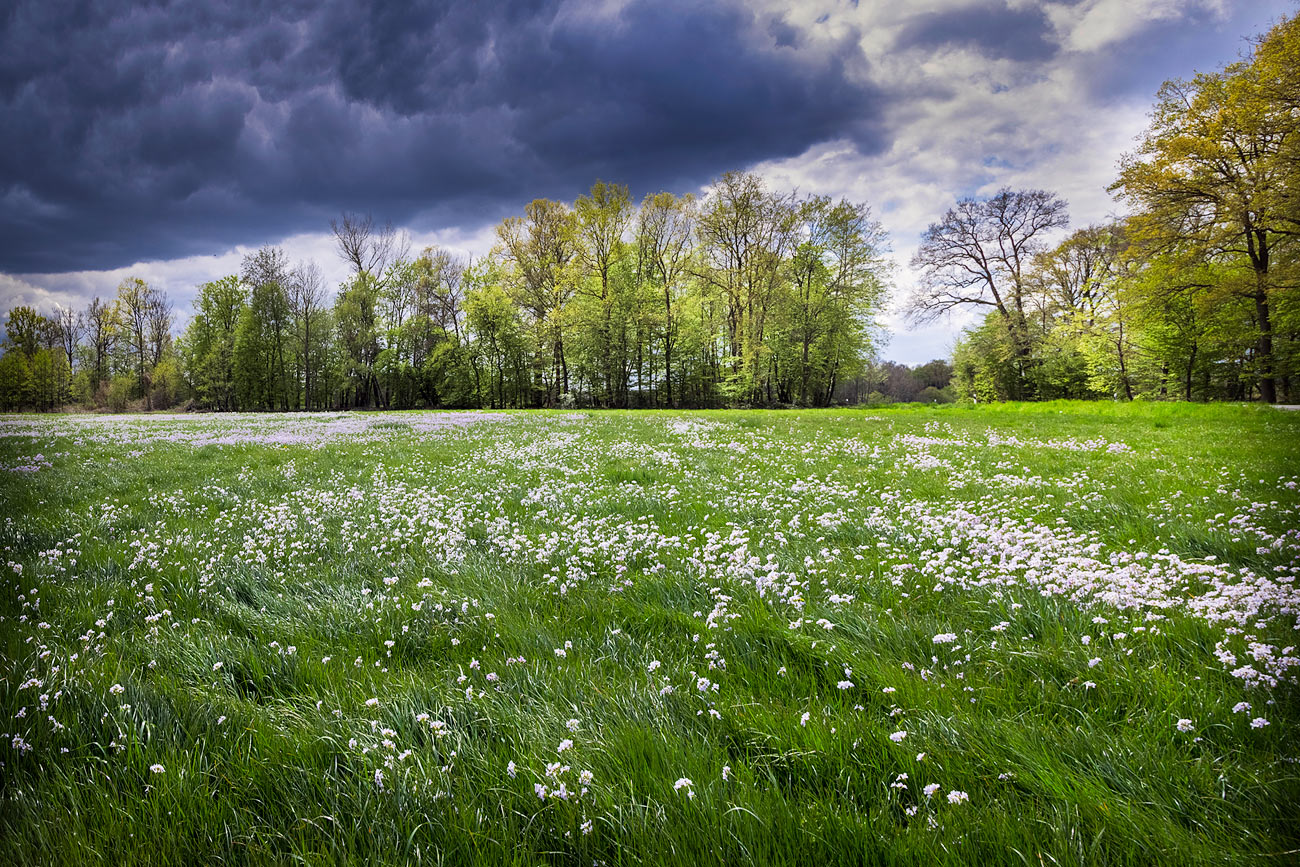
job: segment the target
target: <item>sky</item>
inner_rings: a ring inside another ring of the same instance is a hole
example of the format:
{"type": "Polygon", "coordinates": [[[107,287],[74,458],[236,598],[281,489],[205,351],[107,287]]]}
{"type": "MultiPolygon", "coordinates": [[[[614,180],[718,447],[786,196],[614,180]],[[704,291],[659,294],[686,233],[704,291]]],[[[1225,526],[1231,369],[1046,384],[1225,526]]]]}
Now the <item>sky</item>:
{"type": "MultiPolygon", "coordinates": [[[[960,197],[989,195],[1004,186],[1052,190],[1069,200],[1072,228],[1101,221],[1121,211],[1106,191],[1121,153],[1133,148],[1161,82],[1230,64],[1277,19],[1300,11],[1297,0],[959,0],[764,2],[653,0],[387,0],[200,0],[136,3],[119,0],[10,0],[0,13],[0,305],[81,306],[136,275],[166,290],[183,322],[200,283],[237,271],[244,254],[264,244],[279,245],[293,261],[314,259],[334,284],[346,274],[329,235],[329,221],[345,211],[371,214],[409,232],[415,249],[434,243],[473,256],[489,251],[497,223],[539,196],[571,201],[598,179],[627,184],[635,198],[663,190],[698,193],[728,170],[756,170],[772,188],[867,202],[890,235],[893,293],[901,301],[916,278],[909,263],[924,230],[960,197]]],[[[968,318],[958,315],[912,330],[896,304],[884,317],[891,335],[882,356],[911,365],[947,355],[968,318]]]]}

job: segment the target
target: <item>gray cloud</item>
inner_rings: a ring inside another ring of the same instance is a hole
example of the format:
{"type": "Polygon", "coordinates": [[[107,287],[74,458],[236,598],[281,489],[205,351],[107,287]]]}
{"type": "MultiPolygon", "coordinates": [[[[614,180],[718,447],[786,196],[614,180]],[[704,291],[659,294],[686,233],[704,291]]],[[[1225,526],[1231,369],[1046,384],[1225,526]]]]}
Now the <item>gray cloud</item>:
{"type": "Polygon", "coordinates": [[[970,6],[918,16],[904,27],[897,43],[898,49],[921,48],[936,48],[948,46],[972,48],[990,58],[1020,61],[1039,61],[1051,58],[1058,50],[1052,25],[1042,8],[1019,7],[1014,9],[1003,3],[970,6]]]}
{"type": "Polygon", "coordinates": [[[612,15],[536,0],[496,4],[465,2],[188,2],[137,4],[22,0],[7,12],[0,35],[0,123],[9,133],[0,158],[0,270],[23,273],[108,268],[144,259],[190,255],[320,227],[340,209],[372,210],[386,218],[460,223],[496,218],[534,195],[571,196],[599,176],[626,182],[639,192],[701,183],[723,170],[802,152],[817,142],[848,137],[866,154],[888,144],[880,118],[887,100],[870,79],[855,37],[805,50],[793,26],[734,6],[636,0],[612,15]]]}

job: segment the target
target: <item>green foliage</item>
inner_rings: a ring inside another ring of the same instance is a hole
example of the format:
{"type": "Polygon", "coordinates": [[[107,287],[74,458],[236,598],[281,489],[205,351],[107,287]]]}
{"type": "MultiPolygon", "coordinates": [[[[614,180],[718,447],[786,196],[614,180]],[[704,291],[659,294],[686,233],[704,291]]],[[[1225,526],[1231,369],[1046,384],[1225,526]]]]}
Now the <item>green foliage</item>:
{"type": "Polygon", "coordinates": [[[21,351],[5,352],[0,358],[0,407],[7,411],[13,411],[28,406],[32,389],[30,366],[26,357],[21,351]]]}
{"type": "Polygon", "coordinates": [[[1283,366],[1294,357],[1294,330],[1279,328],[1277,308],[1293,308],[1300,243],[1300,210],[1295,209],[1300,181],[1295,155],[1300,147],[1300,116],[1286,84],[1296,77],[1280,59],[1300,54],[1300,34],[1295,17],[1281,21],[1263,40],[1251,57],[1216,72],[1166,82],[1159,92],[1150,125],[1137,150],[1122,159],[1119,177],[1111,188],[1140,210],[1133,222],[1133,233],[1160,253],[1180,255],[1222,269],[1222,278],[1205,290],[1216,298],[1248,301],[1248,313],[1237,322],[1251,332],[1250,344],[1235,373],[1266,402],[1277,402],[1280,388],[1297,379],[1297,369],[1283,366]]]}
{"type": "Polygon", "coordinates": [[[114,412],[124,412],[128,407],[136,387],[136,382],[130,375],[120,374],[113,377],[108,385],[105,399],[107,407],[114,412]]]}

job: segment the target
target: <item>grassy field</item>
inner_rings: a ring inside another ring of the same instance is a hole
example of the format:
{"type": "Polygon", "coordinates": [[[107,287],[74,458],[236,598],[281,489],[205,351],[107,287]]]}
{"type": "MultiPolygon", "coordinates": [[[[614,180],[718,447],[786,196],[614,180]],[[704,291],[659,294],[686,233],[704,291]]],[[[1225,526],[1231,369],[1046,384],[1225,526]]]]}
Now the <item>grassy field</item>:
{"type": "Polygon", "coordinates": [[[0,418],[0,862],[23,864],[337,863],[810,864],[1282,864],[1300,861],[1300,657],[1300,414],[1236,406],[1046,404],[873,411],[0,418]]]}

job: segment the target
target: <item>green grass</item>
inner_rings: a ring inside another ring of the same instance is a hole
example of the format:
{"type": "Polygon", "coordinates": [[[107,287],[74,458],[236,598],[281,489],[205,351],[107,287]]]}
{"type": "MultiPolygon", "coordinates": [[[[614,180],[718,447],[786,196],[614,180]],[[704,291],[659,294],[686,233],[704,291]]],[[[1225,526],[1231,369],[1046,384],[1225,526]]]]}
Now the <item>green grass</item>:
{"type": "Polygon", "coordinates": [[[1300,859],[1296,582],[1300,580],[1300,415],[1257,406],[1054,403],[788,412],[497,413],[463,426],[422,427],[433,417],[0,417],[0,863],[31,864],[478,864],[1286,864],[1300,859]],[[1249,663],[1266,677],[1251,685],[1239,669],[1249,663]]]}

